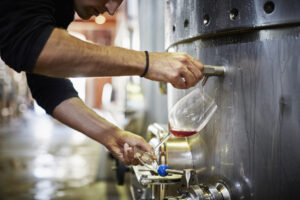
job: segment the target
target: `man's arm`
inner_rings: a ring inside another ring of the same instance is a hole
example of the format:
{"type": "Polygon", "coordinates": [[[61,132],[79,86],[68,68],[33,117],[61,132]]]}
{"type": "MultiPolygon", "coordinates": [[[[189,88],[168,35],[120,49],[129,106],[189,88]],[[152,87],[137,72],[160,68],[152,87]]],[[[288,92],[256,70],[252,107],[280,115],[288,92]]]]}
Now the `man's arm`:
{"type": "Polygon", "coordinates": [[[152,149],[144,139],[129,132],[123,131],[99,116],[93,111],[86,106],[84,104],[79,98],[70,80],[58,78],[54,78],[33,74],[27,73],[27,81],[33,96],[37,100],[38,104],[44,108],[48,113],[63,123],[83,133],[106,146],[113,154],[117,158],[122,162],[126,164],[136,164],[139,162],[134,157],[132,148],[137,146],[146,151],[151,151],[152,149]]]}
{"type": "MultiPolygon", "coordinates": [[[[62,29],[55,28],[52,33],[38,58],[35,66],[33,72],[38,74],[55,77],[94,76],[111,76],[134,75],[141,75],[145,69],[146,63],[145,52],[131,50],[118,47],[106,46],[101,46],[82,41],[72,36],[66,31],[62,29]]],[[[202,63],[196,59],[184,53],[150,53],[150,66],[146,78],[158,81],[169,82],[178,88],[188,88],[195,85],[202,77],[203,67],[202,63]]]]}
{"type": "Polygon", "coordinates": [[[153,151],[152,147],[141,137],[126,131],[124,131],[115,126],[99,116],[92,110],[85,105],[79,98],[72,98],[64,101],[55,108],[53,112],[53,117],[54,117],[63,123],[83,133],[89,137],[99,142],[105,146],[114,156],[122,162],[126,164],[136,164],[139,162],[134,157],[133,151],[132,147],[138,147],[145,151],[149,152],[153,151]]]}

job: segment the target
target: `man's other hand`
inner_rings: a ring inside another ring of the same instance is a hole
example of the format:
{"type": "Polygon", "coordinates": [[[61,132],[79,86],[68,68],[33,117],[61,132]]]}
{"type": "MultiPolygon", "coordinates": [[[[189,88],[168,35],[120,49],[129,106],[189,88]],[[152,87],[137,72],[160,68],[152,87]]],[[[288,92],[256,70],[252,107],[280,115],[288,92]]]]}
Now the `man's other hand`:
{"type": "Polygon", "coordinates": [[[200,61],[193,57],[185,53],[150,53],[149,57],[150,61],[149,70],[145,77],[152,80],[171,83],[175,88],[186,89],[194,86],[202,79],[203,75],[204,65],[200,61]]]}
{"type": "Polygon", "coordinates": [[[112,134],[108,133],[107,138],[103,143],[106,147],[113,155],[115,158],[119,160],[126,165],[136,165],[140,164],[139,160],[134,156],[134,150],[132,150],[136,147],[146,152],[149,152],[154,155],[154,152],[152,146],[151,146],[140,136],[134,134],[130,132],[120,130],[116,133],[112,133],[112,134]]]}

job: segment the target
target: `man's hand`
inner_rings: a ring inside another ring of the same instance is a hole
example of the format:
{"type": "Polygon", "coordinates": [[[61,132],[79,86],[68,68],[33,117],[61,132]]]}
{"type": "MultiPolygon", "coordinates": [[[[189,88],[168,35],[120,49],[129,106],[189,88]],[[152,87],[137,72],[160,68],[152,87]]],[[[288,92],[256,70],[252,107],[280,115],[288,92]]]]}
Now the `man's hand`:
{"type": "Polygon", "coordinates": [[[145,77],[149,79],[158,81],[167,82],[171,83],[175,88],[186,89],[196,85],[203,76],[204,65],[200,61],[185,53],[150,53],[150,61],[149,70],[145,77]]]}
{"type": "Polygon", "coordinates": [[[131,165],[129,164],[135,165],[139,164],[139,160],[134,156],[134,148],[138,148],[146,152],[149,152],[154,155],[153,148],[141,137],[132,133],[125,131],[120,130],[116,133],[107,133],[107,138],[103,143],[110,152],[112,153],[115,158],[119,160],[126,165],[131,165]]]}
{"type": "Polygon", "coordinates": [[[149,152],[154,155],[152,147],[141,137],[132,133],[122,130],[102,118],[89,108],[78,98],[72,98],[64,101],[56,107],[53,113],[53,116],[60,121],[68,126],[81,132],[93,139],[104,145],[115,157],[125,164],[131,164],[135,165],[140,162],[134,158],[133,148],[136,147],[146,152],[149,152]]]}

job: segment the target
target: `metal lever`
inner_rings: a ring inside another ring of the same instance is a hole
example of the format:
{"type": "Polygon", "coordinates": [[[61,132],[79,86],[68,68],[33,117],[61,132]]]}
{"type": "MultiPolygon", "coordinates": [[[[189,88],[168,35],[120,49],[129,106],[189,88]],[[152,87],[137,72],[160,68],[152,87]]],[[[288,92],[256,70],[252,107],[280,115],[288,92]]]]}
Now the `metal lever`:
{"type": "Polygon", "coordinates": [[[203,88],[206,83],[210,75],[211,76],[224,76],[225,72],[225,67],[223,66],[218,66],[208,65],[204,65],[204,77],[202,82],[201,84],[203,88]]]}
{"type": "Polygon", "coordinates": [[[179,170],[169,169],[164,170],[168,173],[174,174],[178,174],[183,175],[184,174],[184,170],[179,170]]]}

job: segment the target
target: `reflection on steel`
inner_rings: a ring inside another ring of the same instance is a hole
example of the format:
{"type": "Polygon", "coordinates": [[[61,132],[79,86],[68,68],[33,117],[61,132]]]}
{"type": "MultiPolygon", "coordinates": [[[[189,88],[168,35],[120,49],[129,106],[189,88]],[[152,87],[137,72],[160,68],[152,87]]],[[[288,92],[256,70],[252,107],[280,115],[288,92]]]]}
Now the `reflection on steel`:
{"type": "Polygon", "coordinates": [[[221,188],[217,188],[216,186],[210,185],[206,186],[202,185],[193,185],[188,188],[188,189],[184,194],[178,197],[174,198],[166,198],[170,200],[172,199],[183,200],[231,200],[230,196],[227,196],[229,193],[228,189],[223,185],[225,187],[221,188]]]}
{"type": "Polygon", "coordinates": [[[193,163],[192,156],[188,142],[185,138],[180,138],[172,137],[165,143],[166,151],[167,161],[169,168],[174,169],[184,169],[193,168],[193,163]]]}
{"type": "MultiPolygon", "coordinates": [[[[172,51],[185,52],[197,58],[202,62],[215,65],[226,66],[226,75],[222,77],[213,77],[205,84],[204,91],[215,98],[218,108],[217,112],[202,132],[190,138],[188,142],[194,169],[199,172],[198,177],[200,183],[220,182],[228,187],[232,199],[253,199],[257,200],[272,199],[298,199],[297,190],[300,186],[300,162],[299,149],[300,133],[300,58],[299,54],[300,50],[300,1],[296,0],[285,1],[275,0],[271,1],[255,0],[246,1],[230,0],[219,1],[213,0],[192,0],[188,1],[174,0],[168,0],[166,4],[166,37],[166,47],[172,47],[172,51]]],[[[168,84],[168,107],[171,108],[179,99],[193,90],[178,90],[168,84]]],[[[169,157],[168,162],[177,162],[172,160],[169,157]]],[[[201,87],[200,83],[195,87],[201,87]]]]}
{"type": "Polygon", "coordinates": [[[231,200],[230,194],[228,190],[225,185],[221,183],[217,183],[215,186],[216,188],[222,196],[224,200],[231,200]]]}

